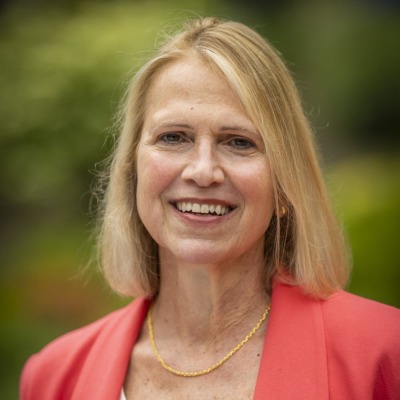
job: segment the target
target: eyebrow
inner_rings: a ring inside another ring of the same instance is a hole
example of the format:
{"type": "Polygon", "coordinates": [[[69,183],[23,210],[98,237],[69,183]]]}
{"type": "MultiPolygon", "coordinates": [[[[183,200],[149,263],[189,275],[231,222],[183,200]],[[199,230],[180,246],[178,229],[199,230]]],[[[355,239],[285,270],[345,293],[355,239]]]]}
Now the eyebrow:
{"type": "Polygon", "coordinates": [[[182,123],[160,123],[162,124],[157,124],[152,127],[152,129],[169,128],[179,128],[192,129],[192,130],[194,129],[191,125],[182,123]]]}
{"type": "Polygon", "coordinates": [[[219,130],[223,132],[226,131],[241,131],[250,133],[254,134],[258,134],[258,132],[254,130],[241,126],[234,125],[232,126],[221,126],[219,130]]]}
{"type": "MultiPolygon", "coordinates": [[[[248,128],[242,126],[236,125],[225,125],[221,127],[218,130],[222,132],[231,131],[241,131],[250,133],[254,134],[258,134],[258,132],[248,128]]],[[[194,130],[194,127],[188,124],[182,123],[162,123],[154,126],[153,129],[168,128],[181,128],[194,130]]]]}

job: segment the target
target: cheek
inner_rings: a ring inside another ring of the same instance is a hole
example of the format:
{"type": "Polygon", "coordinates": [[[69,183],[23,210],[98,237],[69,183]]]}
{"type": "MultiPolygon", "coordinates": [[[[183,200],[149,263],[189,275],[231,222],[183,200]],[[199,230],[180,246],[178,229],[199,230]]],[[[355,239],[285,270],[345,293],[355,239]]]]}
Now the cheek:
{"type": "Polygon", "coordinates": [[[244,208],[243,220],[245,236],[253,237],[257,239],[265,234],[270,224],[275,208],[274,202],[273,189],[270,170],[263,162],[246,171],[248,173],[241,177],[239,190],[242,194],[245,207],[244,208]],[[249,228],[251,233],[248,232],[249,228]]]}
{"type": "Polygon", "coordinates": [[[263,216],[272,214],[274,208],[273,191],[270,169],[265,163],[257,163],[249,168],[244,168],[242,173],[238,180],[239,190],[243,195],[245,203],[250,209],[252,213],[256,213],[263,216]]]}
{"type": "Polygon", "coordinates": [[[173,180],[176,172],[172,162],[166,157],[154,152],[139,150],[138,154],[137,181],[137,191],[136,195],[137,199],[139,213],[142,218],[142,210],[147,211],[157,209],[157,201],[160,206],[161,204],[159,201],[163,193],[169,186],[173,180]]]}

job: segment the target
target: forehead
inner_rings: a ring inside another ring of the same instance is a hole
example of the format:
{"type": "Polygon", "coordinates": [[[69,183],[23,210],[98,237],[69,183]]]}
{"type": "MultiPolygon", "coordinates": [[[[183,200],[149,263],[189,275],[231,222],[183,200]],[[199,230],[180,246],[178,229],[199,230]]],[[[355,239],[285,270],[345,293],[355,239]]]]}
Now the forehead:
{"type": "Polygon", "coordinates": [[[199,56],[191,56],[175,60],[162,67],[153,77],[145,99],[145,115],[149,116],[158,110],[172,107],[179,108],[181,105],[187,107],[189,103],[192,107],[209,104],[218,105],[219,109],[227,108],[234,109],[239,114],[245,115],[247,114],[240,99],[221,72],[216,67],[205,61],[199,56]]]}
{"type": "Polygon", "coordinates": [[[165,65],[161,67],[153,77],[151,85],[152,86],[159,84],[167,84],[171,83],[174,84],[194,82],[202,84],[206,84],[210,83],[214,84],[218,83],[227,85],[226,79],[220,71],[212,64],[200,55],[195,54],[191,54],[172,60],[165,65]]]}

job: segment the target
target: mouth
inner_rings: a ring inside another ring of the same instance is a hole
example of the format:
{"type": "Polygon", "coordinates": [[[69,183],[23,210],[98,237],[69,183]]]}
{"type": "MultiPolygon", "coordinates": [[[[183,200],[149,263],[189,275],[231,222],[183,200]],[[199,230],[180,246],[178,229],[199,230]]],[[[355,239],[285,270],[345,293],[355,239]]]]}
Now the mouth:
{"type": "Polygon", "coordinates": [[[222,216],[227,214],[234,210],[230,206],[219,204],[210,204],[191,202],[183,202],[179,201],[172,203],[175,208],[179,211],[183,213],[189,213],[204,216],[208,215],[215,216],[215,215],[222,216]]]}

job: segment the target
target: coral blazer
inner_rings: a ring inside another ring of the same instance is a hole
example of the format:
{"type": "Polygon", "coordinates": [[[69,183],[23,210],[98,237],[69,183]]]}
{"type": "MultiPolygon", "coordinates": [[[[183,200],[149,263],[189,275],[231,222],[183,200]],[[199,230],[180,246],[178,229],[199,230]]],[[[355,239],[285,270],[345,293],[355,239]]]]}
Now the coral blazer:
{"type": "MultiPolygon", "coordinates": [[[[323,400],[327,399],[386,400],[400,399],[400,310],[352,295],[343,291],[338,292],[326,300],[316,300],[306,296],[296,287],[279,284],[273,290],[270,316],[254,395],[254,399],[283,400],[323,400]]],[[[25,366],[22,374],[20,390],[21,400],[59,400],[63,399],[84,400],[90,399],[103,400],[119,400],[132,350],[146,316],[149,300],[137,299],[126,307],[94,323],[65,335],[46,346],[41,352],[31,357],[25,366]]]]}

